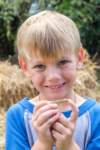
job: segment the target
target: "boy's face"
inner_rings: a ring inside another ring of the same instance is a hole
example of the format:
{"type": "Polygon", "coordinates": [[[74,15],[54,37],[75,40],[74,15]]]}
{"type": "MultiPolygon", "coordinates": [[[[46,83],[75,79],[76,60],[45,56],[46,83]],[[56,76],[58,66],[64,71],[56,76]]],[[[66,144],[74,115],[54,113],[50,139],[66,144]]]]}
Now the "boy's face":
{"type": "Polygon", "coordinates": [[[54,99],[71,98],[73,91],[73,86],[75,82],[76,78],[76,73],[77,69],[82,61],[82,57],[81,59],[80,52],[76,57],[76,55],[70,52],[67,52],[66,54],[59,59],[55,60],[54,60],[50,58],[44,59],[39,56],[32,56],[32,57],[28,62],[26,71],[30,76],[34,86],[39,92],[41,96],[45,99],[50,100],[54,99]]]}

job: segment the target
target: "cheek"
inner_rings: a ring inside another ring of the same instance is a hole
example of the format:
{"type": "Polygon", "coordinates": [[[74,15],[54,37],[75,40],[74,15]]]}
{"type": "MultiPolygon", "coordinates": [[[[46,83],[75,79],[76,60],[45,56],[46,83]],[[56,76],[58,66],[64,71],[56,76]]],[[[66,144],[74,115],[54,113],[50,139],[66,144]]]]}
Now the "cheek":
{"type": "Polygon", "coordinates": [[[74,82],[76,80],[76,76],[77,72],[75,68],[67,70],[65,70],[63,72],[63,74],[67,81],[68,79],[70,82],[74,82]]]}
{"type": "Polygon", "coordinates": [[[34,73],[33,75],[32,73],[31,79],[34,86],[35,87],[37,88],[43,84],[44,78],[42,74],[40,73],[34,73]]]}

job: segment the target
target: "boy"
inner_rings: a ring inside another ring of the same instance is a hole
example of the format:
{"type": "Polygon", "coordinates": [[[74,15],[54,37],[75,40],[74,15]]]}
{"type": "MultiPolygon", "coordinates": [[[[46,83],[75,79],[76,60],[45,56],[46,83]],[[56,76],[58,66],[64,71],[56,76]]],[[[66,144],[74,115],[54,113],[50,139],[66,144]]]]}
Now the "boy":
{"type": "Polygon", "coordinates": [[[100,150],[100,119],[99,115],[100,111],[100,104],[97,104],[96,101],[89,98],[84,98],[75,93],[73,89],[75,83],[76,77],[77,69],[81,67],[83,62],[84,54],[78,30],[76,26],[72,20],[65,16],[56,12],[50,11],[43,11],[29,18],[23,23],[19,29],[17,36],[18,57],[21,68],[26,75],[32,79],[33,85],[40,94],[36,97],[32,99],[27,97],[22,100],[10,108],[7,113],[6,126],[6,150],[31,150],[84,150],[100,150]]]}

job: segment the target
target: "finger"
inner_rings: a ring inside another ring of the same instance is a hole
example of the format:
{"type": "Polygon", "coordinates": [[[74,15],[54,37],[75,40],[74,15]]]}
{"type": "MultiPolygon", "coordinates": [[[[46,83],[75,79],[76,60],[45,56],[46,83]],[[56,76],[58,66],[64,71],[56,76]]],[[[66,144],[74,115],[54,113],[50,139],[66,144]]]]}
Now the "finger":
{"type": "Polygon", "coordinates": [[[35,121],[37,118],[37,113],[40,107],[41,109],[41,107],[46,105],[48,104],[44,101],[40,102],[39,101],[36,105],[35,103],[35,107],[33,112],[32,121],[35,121]]]}
{"type": "Polygon", "coordinates": [[[39,115],[49,110],[55,109],[59,109],[58,108],[57,104],[48,104],[43,106],[39,109],[38,110],[37,112],[38,114],[39,115]]]}
{"type": "Polygon", "coordinates": [[[49,121],[45,122],[43,126],[46,127],[44,128],[50,127],[51,130],[53,125],[56,121],[57,121],[59,117],[59,113],[56,114],[49,119],[47,120],[49,121]]]}
{"type": "Polygon", "coordinates": [[[69,119],[71,122],[75,123],[78,115],[78,108],[77,108],[75,103],[71,100],[68,100],[67,105],[71,107],[72,110],[71,115],[69,119]]]}
{"type": "Polygon", "coordinates": [[[46,101],[40,101],[36,103],[35,106],[35,110],[33,111],[36,111],[42,107],[43,106],[47,105],[49,103],[46,101]]]}
{"type": "Polygon", "coordinates": [[[36,103],[35,106],[33,113],[32,120],[33,123],[37,118],[37,113],[39,109],[40,108],[48,104],[47,103],[46,101],[40,101],[36,103]]]}
{"type": "Polygon", "coordinates": [[[52,129],[60,133],[60,134],[65,133],[66,128],[65,127],[64,125],[57,121],[57,122],[54,123],[52,129]]]}
{"type": "Polygon", "coordinates": [[[59,113],[59,109],[54,109],[56,110],[49,110],[43,113],[39,116],[38,115],[37,122],[38,126],[40,126],[46,122],[50,119],[55,115],[58,113],[59,113]]]}
{"type": "MultiPolygon", "coordinates": [[[[73,131],[75,127],[75,123],[71,122],[70,119],[66,118],[62,113],[59,117],[58,122],[63,125],[65,131],[66,127],[67,128],[71,130],[72,131],[73,131]]],[[[56,128],[58,128],[57,126],[56,128]]],[[[56,125],[55,124],[55,126],[56,126],[56,125]]]]}
{"type": "Polygon", "coordinates": [[[63,134],[60,133],[55,130],[52,130],[51,132],[54,139],[55,140],[63,141],[61,140],[64,138],[63,134]]]}
{"type": "Polygon", "coordinates": [[[49,110],[58,109],[58,108],[57,104],[47,104],[45,105],[41,107],[40,106],[40,110],[39,108],[35,113],[35,119],[36,119],[43,113],[48,111],[49,110]]]}
{"type": "Polygon", "coordinates": [[[33,113],[33,119],[34,121],[37,117],[37,113],[40,108],[48,104],[48,102],[46,101],[40,101],[36,103],[35,106],[33,113]]]}

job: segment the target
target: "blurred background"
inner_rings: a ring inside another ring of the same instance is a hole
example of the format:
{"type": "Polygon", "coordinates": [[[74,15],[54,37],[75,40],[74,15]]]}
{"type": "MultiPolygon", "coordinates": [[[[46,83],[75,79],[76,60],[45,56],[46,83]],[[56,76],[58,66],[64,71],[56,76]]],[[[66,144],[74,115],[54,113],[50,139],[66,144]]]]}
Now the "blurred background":
{"type": "Polygon", "coordinates": [[[25,96],[34,97],[37,93],[37,92],[33,87],[31,81],[23,75],[18,65],[17,57],[16,44],[16,35],[18,28],[24,20],[30,16],[35,14],[43,10],[55,10],[68,16],[76,23],[80,31],[81,38],[82,40],[83,46],[86,50],[86,57],[84,61],[84,68],[78,72],[78,76],[77,81],[75,86],[75,90],[81,94],[83,96],[90,96],[94,98],[98,101],[100,100],[100,0],[0,0],[0,150],[4,149],[5,123],[5,114],[8,108],[13,104],[21,99],[25,96]]]}

